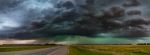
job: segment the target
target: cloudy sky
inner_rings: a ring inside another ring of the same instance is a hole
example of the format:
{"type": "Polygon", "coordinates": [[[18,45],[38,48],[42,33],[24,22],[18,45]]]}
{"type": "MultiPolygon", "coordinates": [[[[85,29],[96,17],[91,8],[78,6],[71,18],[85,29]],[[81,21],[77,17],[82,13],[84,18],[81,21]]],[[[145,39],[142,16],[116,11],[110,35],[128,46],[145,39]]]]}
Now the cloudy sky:
{"type": "Polygon", "coordinates": [[[94,44],[115,43],[145,43],[149,42],[150,36],[150,21],[149,17],[150,13],[150,7],[149,5],[150,1],[148,0],[98,0],[0,0],[0,41],[4,43],[11,43],[8,41],[13,39],[14,42],[10,42],[13,43],[19,41],[21,41],[25,43],[30,43],[41,42],[39,41],[45,42],[42,40],[46,40],[46,42],[51,42],[60,43],[67,44],[65,43],[74,44],[82,43],[89,44],[94,44]]]}

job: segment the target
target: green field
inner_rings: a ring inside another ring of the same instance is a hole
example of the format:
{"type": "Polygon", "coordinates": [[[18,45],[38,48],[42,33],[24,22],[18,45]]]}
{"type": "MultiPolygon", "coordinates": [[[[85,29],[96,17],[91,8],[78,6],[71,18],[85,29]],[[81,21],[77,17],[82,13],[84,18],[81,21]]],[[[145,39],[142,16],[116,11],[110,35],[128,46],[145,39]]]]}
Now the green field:
{"type": "Polygon", "coordinates": [[[36,49],[47,48],[55,46],[53,45],[1,45],[0,48],[0,52],[4,52],[17,51],[28,50],[32,50],[36,49]]]}
{"type": "Polygon", "coordinates": [[[73,45],[75,46],[70,46],[69,49],[69,55],[150,55],[150,46],[148,45],[73,45]]]}

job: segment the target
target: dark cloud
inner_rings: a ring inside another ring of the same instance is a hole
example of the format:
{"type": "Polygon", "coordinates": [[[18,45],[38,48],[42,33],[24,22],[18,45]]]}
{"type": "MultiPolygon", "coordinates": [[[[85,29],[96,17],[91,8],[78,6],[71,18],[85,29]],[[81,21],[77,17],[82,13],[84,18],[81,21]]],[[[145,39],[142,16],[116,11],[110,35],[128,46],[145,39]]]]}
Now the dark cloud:
{"type": "Polygon", "coordinates": [[[0,7],[1,9],[13,7],[17,6],[17,5],[23,1],[20,0],[10,0],[12,1],[8,0],[0,0],[0,7]]]}
{"type": "MultiPolygon", "coordinates": [[[[33,38],[35,36],[41,36],[60,35],[82,35],[91,36],[96,35],[100,33],[113,33],[117,36],[122,36],[131,38],[132,37],[143,37],[148,36],[149,32],[148,34],[149,31],[142,31],[149,29],[149,18],[146,17],[150,17],[144,14],[148,14],[148,10],[144,9],[150,4],[146,4],[142,2],[149,2],[146,0],[142,1],[138,0],[124,0],[126,1],[118,0],[54,0],[28,0],[14,0],[10,1],[6,0],[1,0],[0,3],[0,9],[8,8],[4,10],[6,11],[1,10],[0,14],[2,21],[4,24],[0,24],[0,29],[1,29],[8,33],[13,34],[11,35],[15,38],[19,38],[17,37],[22,36],[21,38],[29,38],[27,37],[33,38]],[[7,24],[11,24],[8,22],[8,23],[5,21],[11,21],[13,25],[13,26],[7,24]],[[8,29],[7,29],[3,27],[8,27],[8,29]],[[118,32],[113,32],[116,31],[118,32]]],[[[4,37],[7,34],[3,34],[4,37]]]]}

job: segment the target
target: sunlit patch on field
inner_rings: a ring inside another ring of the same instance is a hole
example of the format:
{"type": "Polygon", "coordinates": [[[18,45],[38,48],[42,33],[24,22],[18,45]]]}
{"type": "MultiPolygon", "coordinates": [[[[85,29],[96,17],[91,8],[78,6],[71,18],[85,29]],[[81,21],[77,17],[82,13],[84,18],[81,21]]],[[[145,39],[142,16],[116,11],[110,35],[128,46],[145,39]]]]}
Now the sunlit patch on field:
{"type": "Polygon", "coordinates": [[[149,50],[150,50],[150,46],[148,45],[78,45],[74,46],[71,46],[69,49],[70,54],[68,55],[150,55],[149,50]]]}

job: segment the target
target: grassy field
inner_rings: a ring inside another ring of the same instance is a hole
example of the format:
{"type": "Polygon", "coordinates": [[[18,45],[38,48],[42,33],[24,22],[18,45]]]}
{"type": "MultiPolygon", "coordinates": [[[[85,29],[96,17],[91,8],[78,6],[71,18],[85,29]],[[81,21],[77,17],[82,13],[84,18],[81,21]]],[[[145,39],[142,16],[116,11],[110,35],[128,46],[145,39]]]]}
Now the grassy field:
{"type": "Polygon", "coordinates": [[[28,50],[32,50],[36,49],[47,48],[55,46],[53,45],[3,45],[1,46],[0,47],[0,52],[4,52],[17,51],[28,50]]]}
{"type": "Polygon", "coordinates": [[[70,54],[68,55],[150,55],[150,46],[148,45],[73,45],[75,46],[70,46],[69,48],[69,52],[70,54]]]}

